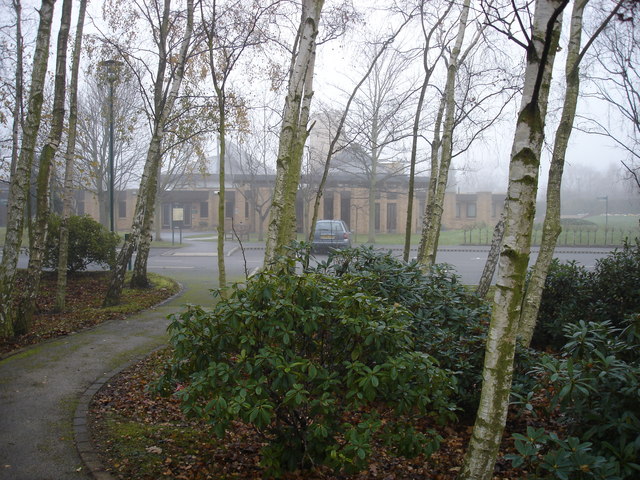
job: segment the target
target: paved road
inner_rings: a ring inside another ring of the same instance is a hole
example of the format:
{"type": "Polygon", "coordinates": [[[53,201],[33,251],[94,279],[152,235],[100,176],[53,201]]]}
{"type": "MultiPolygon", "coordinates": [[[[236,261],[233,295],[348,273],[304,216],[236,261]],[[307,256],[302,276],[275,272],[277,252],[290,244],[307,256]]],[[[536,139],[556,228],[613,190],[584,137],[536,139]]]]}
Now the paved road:
{"type": "MultiPolygon", "coordinates": [[[[195,255],[191,253],[193,245],[180,249],[156,249],[149,261],[150,270],[159,272],[178,268],[186,271],[201,272],[206,271],[217,272],[217,259],[213,253],[216,247],[212,240],[200,240],[192,242],[199,244],[200,254],[195,255]]],[[[436,262],[450,264],[460,277],[462,283],[472,285],[477,284],[482,273],[489,249],[487,246],[447,246],[439,249],[436,262]]],[[[246,265],[247,272],[253,271],[262,265],[264,250],[263,246],[256,244],[247,244],[244,253],[236,244],[231,244],[226,251],[225,263],[227,275],[230,280],[243,278],[246,265]]],[[[612,250],[608,248],[558,247],[555,256],[562,261],[574,260],[589,269],[593,269],[597,260],[607,255],[612,250]]],[[[395,255],[402,256],[402,247],[394,245],[380,245],[376,247],[382,250],[391,250],[395,255]]],[[[532,264],[537,257],[537,248],[533,248],[531,258],[532,264]]],[[[417,253],[414,248],[410,256],[415,257],[417,253]]],[[[319,255],[318,259],[326,259],[325,255],[319,255]]]]}
{"type": "MultiPolygon", "coordinates": [[[[122,321],[108,322],[97,327],[29,349],[0,361],[0,480],[72,480],[89,478],[74,445],[72,421],[78,400],[89,386],[115,368],[127,363],[166,342],[167,315],[180,309],[183,303],[207,303],[210,289],[214,287],[217,276],[215,244],[209,240],[191,241],[181,249],[155,249],[149,263],[150,270],[160,272],[178,279],[185,287],[185,293],[162,306],[122,321]]],[[[485,260],[487,248],[442,249],[437,260],[453,264],[465,283],[474,283],[485,260]]],[[[230,280],[242,278],[245,268],[250,271],[260,266],[264,252],[259,246],[248,245],[244,253],[230,244],[226,253],[227,274],[230,280]]],[[[605,255],[606,251],[579,253],[565,253],[572,258],[582,258],[584,265],[591,265],[596,257],[605,255]]]]}

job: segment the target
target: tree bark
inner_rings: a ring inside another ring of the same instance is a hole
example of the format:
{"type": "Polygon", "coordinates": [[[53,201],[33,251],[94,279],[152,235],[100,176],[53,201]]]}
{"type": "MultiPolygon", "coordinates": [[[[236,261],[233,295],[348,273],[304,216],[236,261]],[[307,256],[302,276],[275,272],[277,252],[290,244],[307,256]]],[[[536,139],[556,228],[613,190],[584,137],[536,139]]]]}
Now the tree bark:
{"type": "MultiPolygon", "coordinates": [[[[444,200],[452,157],[453,137],[455,118],[455,81],[458,68],[460,55],[467,25],[470,6],[470,0],[464,0],[455,44],[449,58],[446,84],[444,93],[445,109],[441,150],[437,173],[437,183],[434,196],[429,198],[429,217],[425,217],[425,228],[422,233],[419,261],[425,269],[429,269],[435,262],[442,217],[444,200]]],[[[431,176],[435,175],[432,169],[431,176]]]]}
{"type": "Polygon", "coordinates": [[[480,402],[470,443],[460,475],[461,479],[491,479],[506,420],[513,370],[516,336],[518,330],[526,273],[528,264],[538,182],[538,172],[543,141],[547,101],[552,68],[561,28],[561,17],[568,0],[537,0],[532,29],[532,37],[527,48],[527,62],[521,106],[518,117],[511,155],[508,192],[506,201],[505,232],[499,263],[499,270],[490,326],[487,338],[483,371],[483,381],[480,402]]]}
{"type": "Polygon", "coordinates": [[[276,264],[279,258],[286,255],[286,248],[295,238],[296,217],[295,213],[296,195],[300,179],[303,149],[308,133],[307,128],[310,105],[313,95],[313,78],[318,27],[324,0],[303,0],[301,17],[299,29],[290,66],[288,92],[286,97],[278,151],[276,177],[266,242],[265,266],[270,267],[276,264]]]}
{"type": "MultiPolygon", "coordinates": [[[[428,33],[424,29],[424,1],[420,5],[421,11],[421,21],[425,43],[423,50],[423,55],[422,62],[424,74],[414,120],[412,135],[412,145],[410,161],[409,187],[408,192],[407,217],[405,228],[405,238],[403,256],[405,262],[409,260],[413,219],[413,209],[415,182],[415,172],[417,157],[419,130],[421,115],[427,88],[429,84],[431,76],[437,63],[441,57],[441,54],[431,66],[428,65],[428,54],[430,50],[431,37],[438,28],[453,6],[454,2],[450,2],[446,10],[434,25],[428,33]]],[[[442,115],[439,110],[440,122],[436,121],[439,131],[442,115]]]]}
{"type": "Polygon", "coordinates": [[[79,12],[78,16],[72,63],[71,78],[69,89],[69,118],[67,147],[65,155],[65,168],[63,198],[63,209],[60,229],[59,252],[59,260],[58,265],[55,310],[59,312],[64,311],[65,304],[67,280],[68,244],[69,235],[68,226],[72,208],[72,203],[75,149],[77,128],[77,104],[79,67],[80,63],[83,31],[87,0],[80,0],[79,12]]]}
{"type": "Polygon", "coordinates": [[[438,175],[439,158],[441,149],[441,134],[445,105],[445,95],[441,97],[440,103],[434,124],[434,131],[430,151],[430,175],[424,214],[421,228],[422,234],[418,249],[417,260],[425,257],[426,240],[424,233],[428,230],[432,215],[432,211],[434,207],[434,199],[436,195],[438,175]]]}
{"type": "Polygon", "coordinates": [[[165,77],[169,61],[166,43],[170,21],[170,0],[164,0],[164,9],[158,38],[159,60],[154,86],[154,125],[140,186],[129,239],[125,241],[117,260],[116,264],[104,302],[105,307],[119,303],[124,284],[127,267],[135,249],[139,248],[131,281],[132,287],[146,288],[149,284],[146,270],[151,238],[151,226],[154,212],[158,183],[158,173],[161,165],[162,145],[165,125],[171,113],[183,79],[193,30],[194,4],[193,0],[187,0],[187,21],[181,41],[180,50],[175,65],[175,71],[172,78],[165,77]],[[168,80],[168,92],[164,87],[168,80]]]}
{"type": "Polygon", "coordinates": [[[34,156],[35,146],[40,125],[49,50],[49,44],[55,0],[43,0],[39,12],[40,17],[33,62],[32,76],[28,104],[28,110],[23,130],[22,147],[13,173],[10,182],[8,204],[7,225],[2,260],[0,267],[0,338],[11,337],[14,333],[13,327],[14,313],[11,309],[11,299],[14,287],[17,263],[22,240],[24,221],[24,214],[27,203],[27,196],[30,180],[30,174],[34,156]]]}
{"type": "Polygon", "coordinates": [[[494,228],[490,250],[476,291],[476,295],[481,298],[485,298],[489,290],[498,262],[504,233],[505,217],[506,211],[504,208],[500,217],[494,228]]]}
{"type": "Polygon", "coordinates": [[[27,274],[27,281],[21,295],[17,315],[14,324],[14,330],[16,334],[23,334],[28,332],[31,327],[37,296],[39,292],[40,282],[48,229],[48,221],[50,209],[50,198],[49,193],[52,164],[59,147],[63,130],[65,115],[66,76],[67,60],[67,50],[72,11],[72,0],[64,0],[63,4],[57,43],[55,83],[51,126],[47,142],[40,153],[37,181],[36,208],[36,215],[32,233],[32,242],[30,250],[27,274]]]}
{"type": "Polygon", "coordinates": [[[24,76],[23,61],[23,55],[22,20],[22,9],[20,0],[14,0],[13,5],[16,16],[16,52],[15,93],[15,102],[13,112],[12,137],[12,149],[10,171],[10,176],[15,173],[19,155],[20,131],[22,125],[23,103],[23,80],[24,76]]]}
{"type": "Polygon", "coordinates": [[[610,14],[592,36],[585,49],[581,52],[581,44],[584,12],[589,0],[576,0],[573,5],[565,71],[566,92],[560,121],[556,134],[549,172],[546,203],[546,211],[540,248],[525,294],[519,329],[519,342],[525,347],[529,348],[535,327],[543,291],[549,267],[552,261],[557,240],[562,230],[560,221],[561,205],[561,188],[565,157],[573,127],[580,88],[580,62],[585,52],[596,37],[610,21],[622,5],[620,0],[610,14]]]}
{"type": "Polygon", "coordinates": [[[225,167],[226,155],[226,124],[224,109],[224,99],[218,103],[222,103],[222,106],[219,105],[220,110],[219,131],[219,157],[220,161],[219,172],[219,189],[218,216],[219,220],[217,230],[218,239],[217,240],[217,255],[218,275],[219,287],[224,293],[226,285],[226,271],[224,257],[225,223],[225,175],[226,171],[225,167]]]}
{"type": "Polygon", "coordinates": [[[525,294],[519,329],[519,341],[524,347],[529,347],[535,327],[541,299],[548,270],[552,260],[557,240],[562,230],[560,221],[561,201],[561,187],[565,156],[573,126],[580,87],[579,68],[578,62],[580,53],[583,15],[588,0],[576,0],[573,5],[570,34],[565,70],[566,90],[560,123],[556,132],[553,152],[549,172],[546,201],[546,210],[540,247],[537,259],[532,270],[525,294]]]}

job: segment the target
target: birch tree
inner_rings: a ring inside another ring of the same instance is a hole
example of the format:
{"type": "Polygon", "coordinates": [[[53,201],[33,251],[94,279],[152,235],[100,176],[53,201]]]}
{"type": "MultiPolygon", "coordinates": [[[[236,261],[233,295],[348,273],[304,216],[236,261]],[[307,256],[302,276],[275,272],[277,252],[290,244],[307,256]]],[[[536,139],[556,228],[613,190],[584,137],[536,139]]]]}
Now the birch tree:
{"type": "MultiPolygon", "coordinates": [[[[464,0],[461,11],[456,39],[447,63],[447,77],[443,95],[444,100],[444,115],[442,127],[442,143],[438,153],[440,158],[438,163],[432,161],[431,177],[435,179],[435,191],[431,191],[427,201],[429,207],[425,211],[422,228],[422,234],[418,252],[418,261],[427,268],[434,264],[437,250],[445,193],[449,176],[449,170],[451,162],[453,145],[453,134],[455,118],[455,84],[464,38],[468,23],[470,7],[470,0],[464,0]]],[[[466,50],[467,54],[477,41],[477,36],[466,50]]]]}
{"type": "MultiPolygon", "coordinates": [[[[165,125],[170,116],[182,82],[191,45],[194,17],[194,0],[187,0],[186,11],[183,15],[171,11],[171,0],[163,0],[162,6],[155,0],[149,0],[153,3],[141,12],[152,25],[156,25],[154,41],[157,52],[156,72],[153,76],[153,94],[145,100],[152,114],[151,121],[152,133],[140,185],[129,238],[121,248],[104,302],[105,306],[114,305],[119,302],[124,283],[127,266],[135,249],[139,249],[131,282],[132,287],[145,287],[149,285],[146,268],[151,238],[151,224],[153,220],[165,125]],[[181,37],[176,45],[171,41],[177,27],[175,23],[179,19],[184,21],[181,37]],[[159,17],[155,17],[155,12],[159,13],[159,17]],[[177,47],[177,52],[171,47],[177,47]]],[[[122,55],[126,61],[132,61],[128,55],[122,55]]]]}
{"type": "Polygon", "coordinates": [[[79,10],[74,44],[69,92],[69,113],[67,143],[65,155],[65,167],[63,193],[63,209],[60,226],[59,257],[57,276],[55,310],[64,311],[65,305],[67,278],[67,267],[69,243],[69,234],[68,223],[72,208],[72,202],[74,171],[74,163],[77,127],[77,97],[79,70],[82,47],[82,41],[84,22],[86,12],[87,0],[80,0],[79,10]]]}
{"type": "Polygon", "coordinates": [[[25,288],[21,293],[16,320],[14,326],[16,334],[27,333],[31,327],[37,296],[39,291],[42,267],[46,245],[46,240],[50,208],[49,199],[50,181],[53,162],[62,138],[65,116],[66,74],[67,64],[67,51],[72,11],[72,0],[63,0],[62,10],[57,42],[56,63],[53,106],[50,131],[47,140],[40,153],[36,187],[36,211],[35,220],[32,227],[32,235],[25,288]]]}
{"type": "Polygon", "coordinates": [[[547,102],[553,65],[561,28],[562,12],[569,0],[536,0],[534,16],[530,30],[522,29],[526,40],[522,44],[526,49],[526,66],[522,96],[511,153],[506,209],[504,240],[500,255],[498,275],[490,325],[486,344],[481,397],[471,438],[460,475],[460,479],[492,479],[494,467],[506,421],[512,379],[516,340],[519,324],[527,268],[528,264],[538,182],[538,172],[543,141],[547,102]]]}
{"type": "Polygon", "coordinates": [[[295,206],[296,194],[300,180],[303,150],[308,134],[307,126],[309,118],[311,101],[313,96],[313,80],[318,29],[324,0],[303,0],[299,26],[293,46],[289,73],[289,77],[279,141],[274,192],[270,212],[264,263],[268,267],[274,265],[278,259],[286,253],[286,248],[295,238],[295,206]]]}
{"type": "Polygon", "coordinates": [[[49,45],[55,0],[43,0],[39,12],[40,17],[36,40],[26,118],[23,128],[22,141],[20,153],[10,180],[7,225],[2,260],[0,267],[0,337],[11,337],[14,333],[14,323],[15,313],[11,309],[11,297],[14,287],[18,257],[22,239],[24,214],[27,201],[27,194],[37,138],[40,126],[49,51],[49,45]]]}
{"type": "Polygon", "coordinates": [[[19,155],[20,137],[20,131],[22,126],[23,114],[23,86],[24,80],[23,51],[24,45],[22,31],[22,6],[20,0],[13,0],[13,7],[15,14],[15,75],[14,84],[12,118],[12,126],[11,159],[9,171],[9,175],[13,175],[15,171],[19,155]]]}
{"type": "MultiPolygon", "coordinates": [[[[419,96],[414,117],[412,133],[412,141],[410,161],[409,183],[407,211],[407,216],[405,228],[405,237],[403,255],[404,260],[408,262],[411,245],[411,237],[413,221],[413,211],[414,183],[418,151],[418,144],[423,107],[431,77],[444,52],[444,48],[440,49],[435,59],[430,61],[430,56],[432,48],[432,39],[439,30],[444,20],[449,14],[455,3],[449,2],[446,8],[440,11],[429,29],[425,23],[427,16],[425,9],[425,1],[420,1],[420,23],[424,44],[421,55],[423,72],[422,83],[420,87],[419,96]]],[[[439,136],[442,114],[439,110],[436,122],[435,136],[439,136]]],[[[437,147],[435,153],[440,149],[435,140],[432,144],[437,147]]],[[[436,165],[432,163],[432,173],[436,165]]],[[[436,178],[432,174],[430,180],[436,178]]],[[[441,102],[443,107],[445,102],[441,102]]]]}
{"type": "Polygon", "coordinates": [[[622,1],[618,2],[604,21],[589,40],[585,48],[581,50],[584,11],[590,0],[575,0],[572,9],[569,40],[565,68],[565,95],[560,122],[556,132],[547,185],[546,210],[539,252],[528,282],[523,304],[519,330],[520,344],[529,348],[535,327],[543,290],[558,238],[562,230],[560,221],[561,205],[561,188],[565,157],[573,127],[580,90],[580,63],[588,48],[620,9],[622,1]]]}

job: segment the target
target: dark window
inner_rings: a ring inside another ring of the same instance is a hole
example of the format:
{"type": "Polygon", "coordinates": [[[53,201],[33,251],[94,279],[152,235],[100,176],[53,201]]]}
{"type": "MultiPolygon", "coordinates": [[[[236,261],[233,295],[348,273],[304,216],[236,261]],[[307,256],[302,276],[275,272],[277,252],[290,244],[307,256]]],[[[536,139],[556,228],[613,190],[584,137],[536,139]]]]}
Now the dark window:
{"type": "Polygon", "coordinates": [[[396,203],[387,203],[387,233],[395,233],[397,226],[397,212],[396,203]]]}
{"type": "Polygon", "coordinates": [[[461,216],[461,207],[460,203],[456,203],[456,218],[460,218],[461,216]]]}
{"type": "Polygon", "coordinates": [[[80,201],[76,202],[76,215],[81,216],[83,216],[85,213],[85,205],[84,201],[80,201]]]}
{"type": "Polygon", "coordinates": [[[375,204],[375,208],[374,227],[375,231],[379,231],[380,229],[380,205],[381,204],[377,203],[375,204]]]}
{"type": "Polygon", "coordinates": [[[235,210],[235,191],[229,191],[225,193],[225,217],[227,218],[231,218],[234,216],[235,210]]]}
{"type": "Polygon", "coordinates": [[[476,216],[476,203],[467,203],[466,206],[466,216],[469,218],[475,218],[476,216]]]}
{"type": "Polygon", "coordinates": [[[248,219],[249,217],[249,202],[247,198],[245,198],[245,203],[244,201],[245,209],[245,218],[248,219]]]}
{"type": "Polygon", "coordinates": [[[209,217],[209,215],[208,202],[200,202],[200,216],[201,218],[205,218],[209,217]]]}
{"type": "Polygon", "coordinates": [[[163,203],[162,206],[162,226],[167,228],[171,226],[171,204],[167,203],[163,203]]]}
{"type": "Polygon", "coordinates": [[[325,192],[324,197],[324,219],[334,219],[334,207],[333,209],[334,201],[334,192],[325,192]]]}
{"type": "Polygon", "coordinates": [[[126,218],[127,216],[127,209],[126,200],[123,200],[118,202],[118,214],[120,218],[126,218]]]}
{"type": "Polygon", "coordinates": [[[351,192],[345,191],[340,193],[340,219],[346,222],[347,225],[351,225],[351,192]]]}

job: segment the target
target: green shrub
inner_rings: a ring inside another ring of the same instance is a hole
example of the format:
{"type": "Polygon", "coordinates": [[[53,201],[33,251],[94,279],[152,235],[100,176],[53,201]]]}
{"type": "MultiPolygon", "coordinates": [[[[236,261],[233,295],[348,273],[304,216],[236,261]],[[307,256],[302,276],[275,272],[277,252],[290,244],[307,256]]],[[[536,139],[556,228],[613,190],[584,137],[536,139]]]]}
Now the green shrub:
{"type": "Polygon", "coordinates": [[[194,305],[173,319],[170,329],[174,355],[157,387],[166,393],[175,392],[184,411],[210,421],[218,435],[223,435],[234,419],[253,425],[266,438],[261,461],[270,474],[322,464],[338,469],[357,470],[365,466],[374,441],[384,441],[405,457],[435,451],[440,440],[435,432],[419,433],[412,428],[416,416],[430,415],[440,422],[451,418],[454,378],[429,355],[415,351],[410,328],[412,314],[400,304],[391,302],[370,293],[360,284],[361,276],[346,273],[336,276],[311,271],[296,276],[292,263],[280,271],[262,273],[249,280],[244,288],[235,288],[228,298],[221,298],[210,312],[194,305]],[[395,414],[382,420],[381,412],[391,408],[395,414]]]}
{"type": "MultiPolygon", "coordinates": [[[[115,265],[116,255],[116,247],[119,240],[117,234],[111,232],[87,215],[85,216],[71,216],[68,223],[69,229],[69,243],[67,269],[71,272],[85,270],[89,264],[94,263],[106,267],[111,267],[115,265]]],[[[52,215],[49,220],[45,260],[45,266],[54,269],[58,268],[60,230],[61,218],[56,215],[52,215]]]]}
{"type": "Polygon", "coordinates": [[[561,264],[556,260],[551,264],[545,284],[532,344],[538,348],[550,347],[558,351],[564,343],[563,328],[565,324],[584,320],[588,322],[610,321],[615,326],[620,326],[626,315],[640,311],[640,240],[636,240],[635,245],[625,244],[622,249],[617,250],[606,257],[597,261],[593,272],[589,272],[583,267],[573,262],[561,264]]]}
{"type": "Polygon", "coordinates": [[[542,296],[535,330],[532,339],[532,346],[543,349],[549,347],[555,350],[559,350],[565,342],[563,330],[564,325],[579,319],[590,299],[590,286],[593,276],[584,267],[572,261],[563,264],[554,258],[549,268],[542,296]]]}
{"type": "Polygon", "coordinates": [[[622,323],[622,328],[618,328],[608,321],[600,322],[581,322],[566,325],[565,330],[567,342],[563,348],[561,357],[547,355],[533,371],[540,380],[540,391],[549,395],[551,408],[559,407],[568,431],[582,442],[589,442],[593,454],[605,458],[607,464],[615,466],[616,476],[623,478],[637,478],[640,474],[640,365],[640,315],[636,314],[627,317],[622,323]]]}
{"type": "Polygon", "coordinates": [[[625,243],[623,247],[604,258],[597,261],[591,287],[591,298],[589,310],[593,312],[593,317],[587,319],[600,321],[609,320],[616,326],[620,326],[626,315],[630,313],[640,312],[640,239],[636,239],[635,245],[625,243]]]}
{"type": "MultiPolygon", "coordinates": [[[[315,270],[337,276],[347,275],[358,279],[359,286],[369,294],[383,298],[388,302],[400,304],[411,313],[411,331],[417,349],[436,358],[442,367],[455,372],[457,377],[456,404],[462,412],[471,415],[475,414],[479,397],[486,336],[491,313],[489,304],[471,293],[461,284],[449,266],[444,264],[436,265],[425,274],[417,262],[405,262],[389,253],[385,253],[370,247],[361,247],[354,249],[341,251],[329,256],[326,262],[319,263],[315,270]]],[[[516,365],[516,378],[523,381],[529,369],[516,365]]],[[[523,355],[519,359],[529,358],[523,355]]]]}
{"type": "Polygon", "coordinates": [[[542,428],[537,429],[529,426],[525,435],[516,433],[513,437],[517,454],[509,454],[504,457],[511,461],[515,468],[524,468],[529,474],[529,478],[555,478],[561,480],[603,479],[616,480],[621,478],[617,473],[617,466],[606,458],[592,453],[592,444],[588,442],[581,442],[577,437],[560,438],[554,432],[548,433],[542,428]]]}

